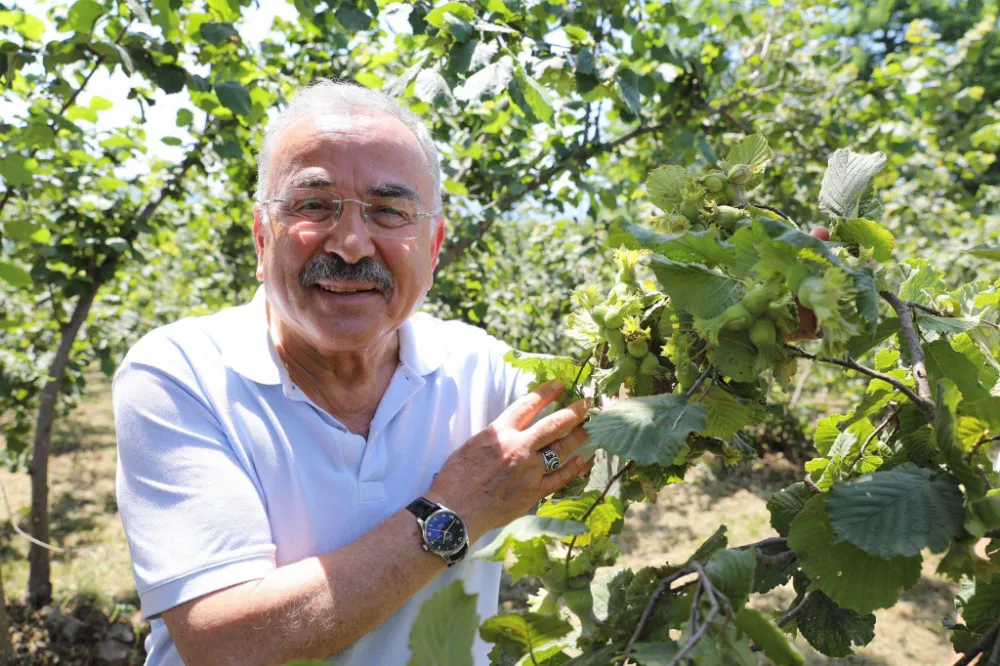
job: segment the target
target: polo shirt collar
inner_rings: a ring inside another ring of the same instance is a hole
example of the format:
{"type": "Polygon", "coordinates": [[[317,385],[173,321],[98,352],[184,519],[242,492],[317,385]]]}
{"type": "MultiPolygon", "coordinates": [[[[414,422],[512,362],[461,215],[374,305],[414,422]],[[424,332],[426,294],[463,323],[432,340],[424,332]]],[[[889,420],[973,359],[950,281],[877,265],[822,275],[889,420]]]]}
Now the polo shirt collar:
{"type": "MultiPolygon", "coordinates": [[[[260,285],[250,303],[234,308],[228,313],[231,321],[227,322],[231,337],[223,347],[222,353],[226,365],[244,377],[259,384],[272,385],[282,384],[283,364],[271,339],[267,319],[266,298],[264,285],[260,285]]],[[[399,352],[401,364],[409,367],[416,375],[425,376],[432,373],[442,365],[447,355],[441,322],[424,313],[416,313],[404,322],[399,331],[399,352]]]]}

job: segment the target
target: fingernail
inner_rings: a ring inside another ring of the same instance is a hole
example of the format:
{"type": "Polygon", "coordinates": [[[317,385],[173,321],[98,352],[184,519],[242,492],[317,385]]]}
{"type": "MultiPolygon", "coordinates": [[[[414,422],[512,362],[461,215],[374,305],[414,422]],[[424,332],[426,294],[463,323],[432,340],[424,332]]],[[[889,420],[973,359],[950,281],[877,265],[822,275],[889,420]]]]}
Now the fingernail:
{"type": "Polygon", "coordinates": [[[553,391],[557,392],[561,392],[565,387],[564,383],[560,380],[557,379],[552,381],[551,387],[553,391]]]}

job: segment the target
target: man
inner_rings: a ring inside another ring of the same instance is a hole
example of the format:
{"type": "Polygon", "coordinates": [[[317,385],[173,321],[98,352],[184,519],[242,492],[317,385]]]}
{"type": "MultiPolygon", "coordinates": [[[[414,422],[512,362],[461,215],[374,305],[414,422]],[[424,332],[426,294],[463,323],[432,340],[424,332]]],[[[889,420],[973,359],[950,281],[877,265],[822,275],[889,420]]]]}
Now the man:
{"type": "MultiPolygon", "coordinates": [[[[253,227],[261,286],[251,303],[207,317],[186,319],[153,331],[132,348],[116,374],[113,391],[119,451],[117,493],[144,615],[151,620],[147,665],[282,664],[292,659],[332,659],[341,666],[406,664],[412,623],[423,601],[456,578],[477,595],[480,620],[496,613],[500,565],[467,558],[468,551],[489,542],[490,533],[527,512],[537,502],[588,469],[573,453],[585,440],[583,402],[535,419],[562,389],[552,383],[520,398],[523,380],[503,362],[504,346],[477,329],[415,313],[430,287],[446,226],[440,210],[438,155],[429,133],[414,116],[381,94],[348,84],[321,82],[303,91],[269,127],[260,157],[258,198],[253,227]]],[[[488,646],[476,638],[475,663],[486,664],[488,646]]]]}

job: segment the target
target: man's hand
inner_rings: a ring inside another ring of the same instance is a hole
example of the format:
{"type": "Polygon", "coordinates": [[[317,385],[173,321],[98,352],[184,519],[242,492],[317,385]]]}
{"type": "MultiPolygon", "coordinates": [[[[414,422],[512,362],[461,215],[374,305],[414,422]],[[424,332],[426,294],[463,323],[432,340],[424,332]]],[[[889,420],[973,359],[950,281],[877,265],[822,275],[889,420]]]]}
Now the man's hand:
{"type": "Polygon", "coordinates": [[[456,511],[466,522],[472,543],[489,530],[503,526],[525,514],[543,498],[564,486],[589,468],[589,464],[580,457],[570,458],[574,451],[587,440],[588,434],[582,425],[587,416],[588,402],[581,400],[543,418],[532,426],[533,418],[562,393],[563,385],[555,381],[547,383],[510,405],[491,425],[471,438],[450,456],[438,474],[427,497],[456,511]],[[549,445],[558,455],[564,465],[553,472],[547,472],[539,450],[549,445]]]}
{"type": "MultiPolygon", "coordinates": [[[[800,340],[818,339],[823,337],[822,330],[818,330],[818,324],[817,319],[813,311],[802,306],[796,296],[795,300],[798,312],[799,323],[799,327],[794,331],[785,336],[785,340],[790,342],[800,340]]],[[[824,241],[830,240],[830,232],[825,226],[817,226],[810,231],[810,235],[824,241]]]]}

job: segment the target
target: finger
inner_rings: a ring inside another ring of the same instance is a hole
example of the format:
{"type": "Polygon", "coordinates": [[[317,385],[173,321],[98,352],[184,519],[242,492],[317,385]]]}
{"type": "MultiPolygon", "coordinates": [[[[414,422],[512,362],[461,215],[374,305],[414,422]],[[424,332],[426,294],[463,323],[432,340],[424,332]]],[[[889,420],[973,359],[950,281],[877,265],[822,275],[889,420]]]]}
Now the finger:
{"type": "MultiPolygon", "coordinates": [[[[576,450],[586,442],[589,438],[589,434],[583,426],[576,426],[567,434],[551,443],[548,447],[554,451],[563,465],[568,463],[576,450]]],[[[542,459],[541,453],[538,458],[542,459]]]]}
{"type": "Polygon", "coordinates": [[[536,451],[566,435],[586,419],[588,412],[588,405],[586,400],[579,400],[568,407],[557,411],[540,420],[525,431],[531,442],[532,449],[536,451]]]}
{"type": "Polygon", "coordinates": [[[589,463],[581,457],[575,457],[566,464],[553,472],[545,474],[542,478],[540,487],[544,497],[549,495],[562,488],[582,473],[589,463]]]}
{"type": "Polygon", "coordinates": [[[562,393],[564,386],[560,380],[553,380],[538,387],[533,391],[515,401],[497,418],[496,423],[506,425],[519,430],[524,430],[538,414],[542,410],[562,393]]]}

